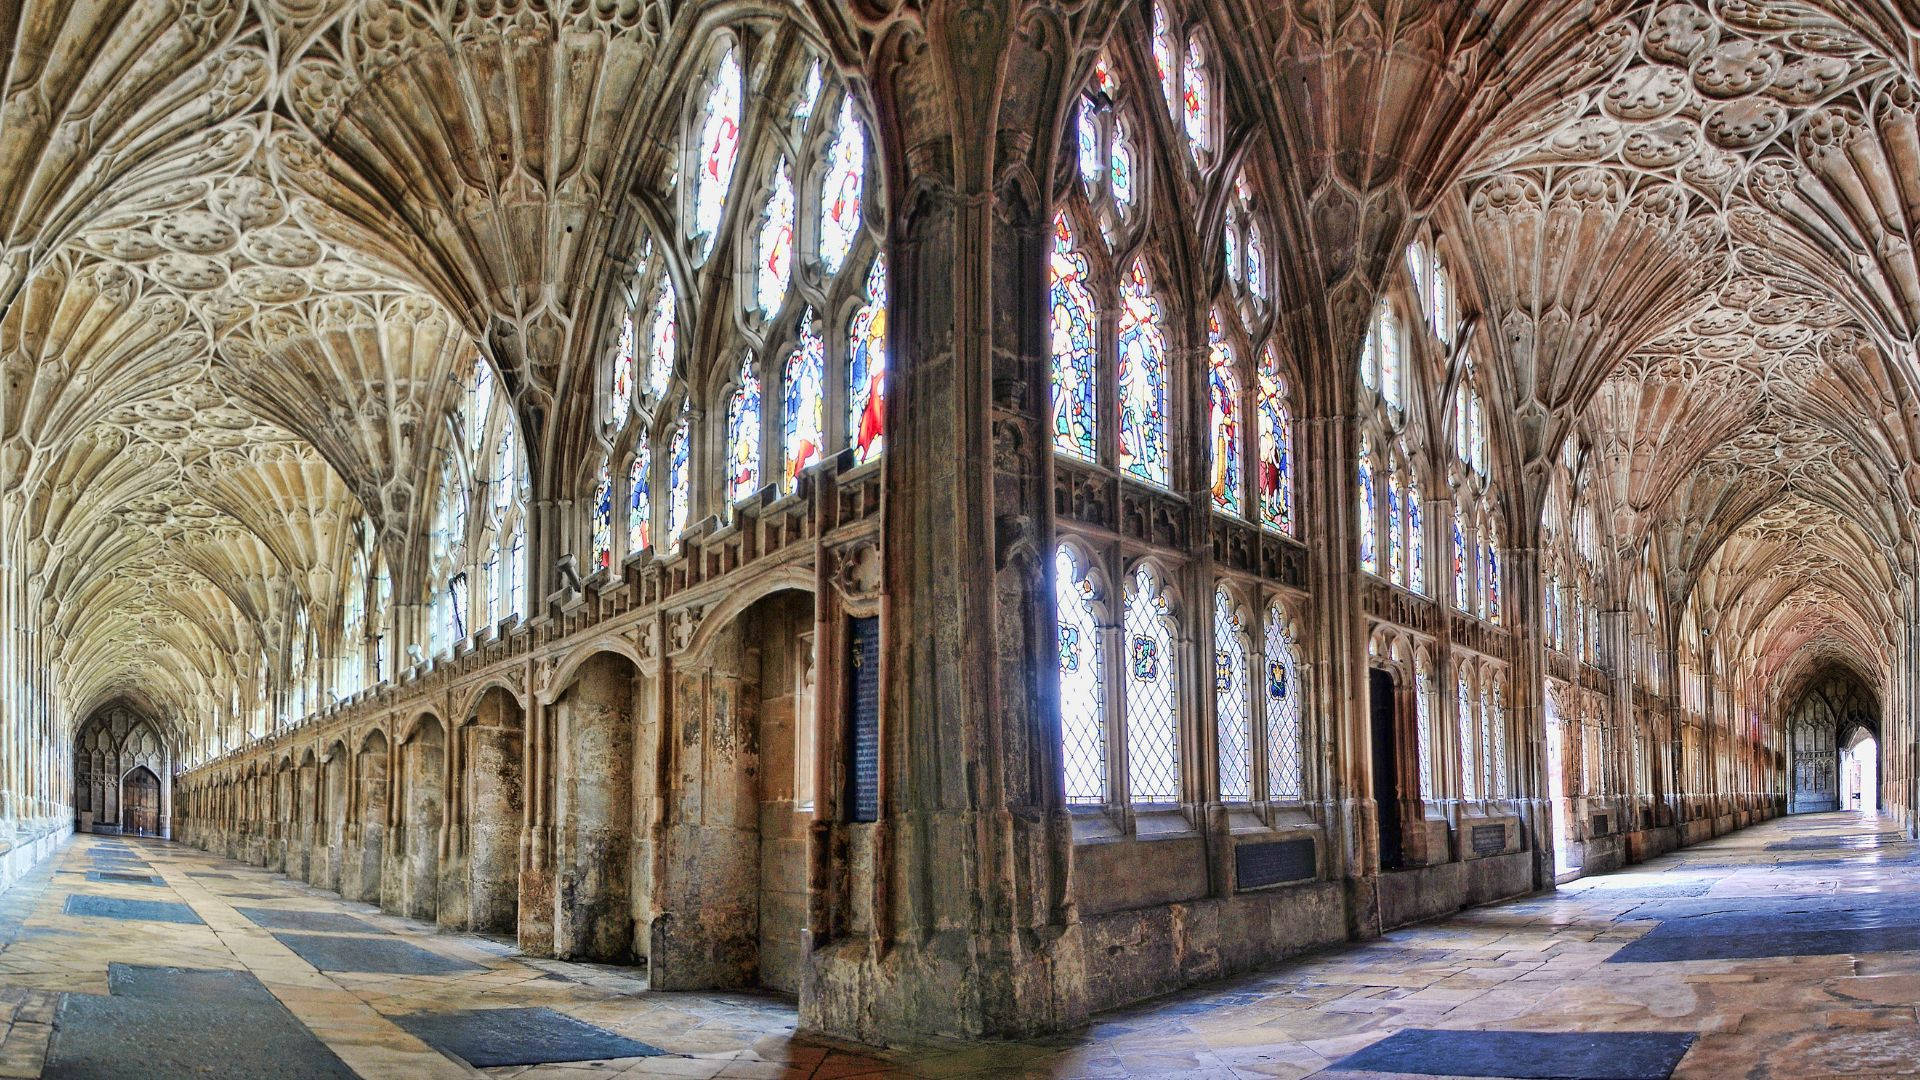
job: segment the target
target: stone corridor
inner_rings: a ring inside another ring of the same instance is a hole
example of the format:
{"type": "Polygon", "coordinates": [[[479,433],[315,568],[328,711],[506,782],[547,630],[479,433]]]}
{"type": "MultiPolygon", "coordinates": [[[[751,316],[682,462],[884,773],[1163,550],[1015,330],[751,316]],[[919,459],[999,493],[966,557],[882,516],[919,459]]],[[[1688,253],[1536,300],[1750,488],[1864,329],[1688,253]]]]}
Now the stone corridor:
{"type": "Polygon", "coordinates": [[[0,898],[0,998],[10,1022],[0,1049],[0,1077],[281,1077],[644,1076],[801,1078],[1014,1076],[1237,1077],[1365,1076],[1772,1077],[1911,1075],[1920,1056],[1920,881],[1916,848],[1874,817],[1827,813],[1776,820],[1618,873],[1572,882],[1555,894],[1487,907],[1097,1018],[1088,1030],[1047,1042],[883,1051],[846,1048],[794,1037],[795,1011],[779,998],[744,994],[651,993],[627,970],[530,958],[494,939],[442,932],[241,864],[164,842],[82,837],[0,898]]]}

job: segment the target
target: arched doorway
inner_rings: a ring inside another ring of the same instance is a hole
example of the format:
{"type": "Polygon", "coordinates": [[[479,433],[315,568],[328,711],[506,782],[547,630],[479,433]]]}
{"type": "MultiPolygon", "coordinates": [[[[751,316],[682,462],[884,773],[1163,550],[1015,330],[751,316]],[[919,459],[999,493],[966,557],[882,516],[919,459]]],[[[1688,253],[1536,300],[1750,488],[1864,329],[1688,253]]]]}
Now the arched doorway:
{"type": "Polygon", "coordinates": [[[1843,736],[1839,772],[1841,809],[1853,811],[1872,811],[1878,808],[1878,742],[1866,726],[1856,726],[1849,735],[1843,736]]]}
{"type": "Polygon", "coordinates": [[[158,776],[143,764],[133,768],[121,781],[121,828],[123,832],[139,835],[159,836],[161,783],[158,776]]]}
{"type": "Polygon", "coordinates": [[[1790,813],[1826,812],[1843,809],[1840,770],[1840,747],[1857,743],[1857,733],[1864,732],[1868,739],[1877,742],[1879,715],[1878,699],[1854,670],[1834,664],[1815,673],[1787,713],[1786,727],[1789,734],[1790,813]]]}

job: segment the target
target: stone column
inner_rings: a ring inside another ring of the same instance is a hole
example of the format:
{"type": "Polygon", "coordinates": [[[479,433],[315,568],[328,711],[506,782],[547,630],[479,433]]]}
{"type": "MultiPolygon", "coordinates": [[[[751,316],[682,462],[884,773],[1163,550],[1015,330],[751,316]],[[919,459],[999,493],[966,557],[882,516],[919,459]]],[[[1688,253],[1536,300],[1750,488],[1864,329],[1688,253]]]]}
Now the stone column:
{"type": "Polygon", "coordinates": [[[632,957],[632,920],[629,847],[633,820],[632,795],[633,721],[636,669],[621,656],[603,652],[586,661],[558,706],[555,775],[554,955],[561,958],[620,963],[632,957]]]}
{"type": "MultiPolygon", "coordinates": [[[[1508,625],[1515,631],[1506,704],[1510,717],[1512,795],[1520,813],[1526,846],[1533,854],[1533,889],[1553,889],[1556,875],[1555,838],[1552,825],[1556,808],[1551,804],[1545,709],[1545,667],[1544,586],[1541,573],[1542,555],[1535,538],[1524,546],[1517,544],[1508,550],[1503,566],[1508,625]]],[[[1584,755],[1583,723],[1567,724],[1566,753],[1584,755]]],[[[1583,700],[1584,690],[1576,684],[1572,700],[1583,700]]],[[[1594,777],[1587,777],[1586,791],[1590,793],[1597,784],[1594,777]]],[[[1539,521],[1539,512],[1533,509],[1524,521],[1539,521]]],[[[1537,539],[1538,525],[1522,525],[1532,529],[1537,539]]],[[[1582,712],[1569,701],[1570,711],[1582,712]]]]}
{"type": "Polygon", "coordinates": [[[469,925],[479,931],[511,932],[516,928],[519,902],[518,857],[523,782],[522,767],[522,737],[519,708],[505,692],[496,690],[485,695],[477,708],[475,722],[462,731],[470,749],[466,786],[470,794],[461,807],[470,841],[466,854],[470,878],[469,925]]]}

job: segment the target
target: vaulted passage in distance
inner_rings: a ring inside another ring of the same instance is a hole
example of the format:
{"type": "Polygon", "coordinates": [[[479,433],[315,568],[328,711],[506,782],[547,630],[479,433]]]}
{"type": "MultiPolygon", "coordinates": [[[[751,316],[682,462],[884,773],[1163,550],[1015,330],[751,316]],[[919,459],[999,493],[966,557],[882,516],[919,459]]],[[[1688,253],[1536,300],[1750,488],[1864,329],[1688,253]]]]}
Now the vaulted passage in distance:
{"type": "Polygon", "coordinates": [[[1044,1033],[1155,994],[1657,856],[1785,813],[1871,805],[1912,829],[1920,614],[1920,271],[1909,256],[1920,211],[1920,24],[1892,0],[1535,0],[1337,5],[1241,0],[786,5],[311,0],[91,3],[21,0],[0,13],[0,601],[0,879],[20,875],[72,829],[162,833],[448,929],[510,936],[530,955],[623,965],[656,989],[764,988],[795,997],[803,1027],[861,1040],[1044,1033]]]}

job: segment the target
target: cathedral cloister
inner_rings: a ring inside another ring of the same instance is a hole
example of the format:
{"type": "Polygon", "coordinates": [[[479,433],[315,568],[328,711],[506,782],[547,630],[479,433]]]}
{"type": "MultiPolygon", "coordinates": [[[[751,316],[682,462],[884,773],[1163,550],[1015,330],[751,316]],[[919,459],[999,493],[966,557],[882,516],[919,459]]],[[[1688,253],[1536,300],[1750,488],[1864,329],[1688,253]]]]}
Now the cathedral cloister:
{"type": "Polygon", "coordinates": [[[1920,1072],[1920,0],[0,0],[0,1020],[0,1077],[580,1076],[962,1076],[1806,1077],[1920,1072]]]}

